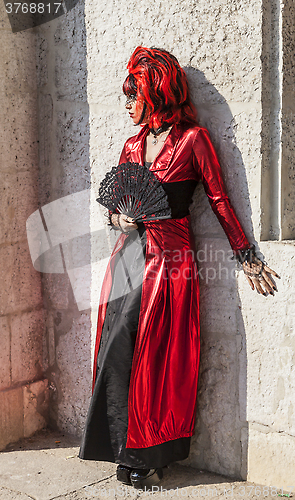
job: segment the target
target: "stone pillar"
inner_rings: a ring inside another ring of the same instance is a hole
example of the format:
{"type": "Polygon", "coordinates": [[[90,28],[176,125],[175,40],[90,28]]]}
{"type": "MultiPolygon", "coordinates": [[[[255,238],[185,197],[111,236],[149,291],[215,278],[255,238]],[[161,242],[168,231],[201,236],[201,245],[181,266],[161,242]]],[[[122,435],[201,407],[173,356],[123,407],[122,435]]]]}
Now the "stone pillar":
{"type": "Polygon", "coordinates": [[[39,196],[44,234],[50,245],[49,260],[40,258],[39,268],[42,273],[43,299],[46,312],[46,341],[48,348],[48,355],[46,371],[50,386],[50,426],[77,435],[81,434],[91,393],[91,333],[90,310],[90,208],[87,196],[90,191],[89,154],[89,121],[86,89],[87,81],[86,52],[86,41],[84,17],[84,2],[78,2],[76,6],[66,14],[37,28],[37,60],[38,110],[40,141],[39,146],[39,196]],[[79,237],[76,233],[77,225],[81,228],[79,237]],[[83,301],[76,298],[82,295],[83,301]]]}
{"type": "Polygon", "coordinates": [[[1,103],[1,137],[0,141],[1,187],[0,284],[0,324],[1,340],[0,363],[0,450],[9,443],[30,435],[47,424],[48,396],[48,383],[44,373],[44,313],[41,289],[41,276],[32,266],[26,234],[26,221],[29,216],[38,206],[38,129],[35,51],[35,35],[31,30],[12,34],[4,4],[0,4],[1,14],[0,36],[2,49],[0,63],[1,85],[0,95],[1,103]]]}
{"type": "MultiPolygon", "coordinates": [[[[294,219],[294,133],[295,129],[294,112],[294,68],[293,59],[295,39],[294,22],[294,5],[292,1],[266,0],[262,2],[262,45],[261,49],[262,71],[261,76],[262,86],[261,99],[262,109],[261,132],[261,192],[257,194],[257,201],[260,201],[260,228],[257,223],[257,238],[260,249],[270,267],[276,270],[282,279],[276,281],[279,292],[274,298],[270,296],[266,298],[252,293],[241,276],[239,280],[239,292],[241,299],[243,324],[246,342],[244,348],[246,355],[241,377],[244,390],[243,399],[246,403],[242,413],[249,424],[241,442],[247,443],[248,452],[244,456],[244,473],[249,480],[288,491],[294,483],[294,465],[295,423],[293,395],[295,386],[294,363],[294,306],[292,298],[294,294],[294,219]]],[[[259,179],[259,164],[253,169],[259,179]]]]}

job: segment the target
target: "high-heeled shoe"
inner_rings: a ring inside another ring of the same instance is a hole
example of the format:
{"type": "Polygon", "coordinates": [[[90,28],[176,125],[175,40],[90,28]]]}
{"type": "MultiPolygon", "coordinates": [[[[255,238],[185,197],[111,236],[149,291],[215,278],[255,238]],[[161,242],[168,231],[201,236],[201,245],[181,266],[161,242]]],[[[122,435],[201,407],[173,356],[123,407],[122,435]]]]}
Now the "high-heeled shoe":
{"type": "Polygon", "coordinates": [[[133,469],[130,475],[130,478],[132,486],[137,489],[147,490],[151,488],[159,483],[163,477],[163,472],[162,468],[152,469],[133,469]]]}
{"type": "Polygon", "coordinates": [[[133,469],[129,467],[120,464],[117,466],[116,477],[117,475],[117,480],[127,485],[131,485],[131,482],[130,475],[133,469]]]}

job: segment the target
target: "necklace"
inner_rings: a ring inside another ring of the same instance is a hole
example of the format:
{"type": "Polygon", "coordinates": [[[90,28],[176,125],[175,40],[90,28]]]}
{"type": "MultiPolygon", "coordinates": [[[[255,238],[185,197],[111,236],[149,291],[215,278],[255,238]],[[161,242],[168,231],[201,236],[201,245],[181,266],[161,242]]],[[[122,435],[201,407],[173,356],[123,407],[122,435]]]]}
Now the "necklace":
{"type": "Polygon", "coordinates": [[[156,129],[152,128],[150,130],[151,133],[154,137],[152,141],[152,144],[155,145],[158,143],[158,139],[157,136],[158,136],[162,133],[168,130],[170,126],[170,125],[166,123],[162,123],[164,124],[160,127],[156,129]]]}

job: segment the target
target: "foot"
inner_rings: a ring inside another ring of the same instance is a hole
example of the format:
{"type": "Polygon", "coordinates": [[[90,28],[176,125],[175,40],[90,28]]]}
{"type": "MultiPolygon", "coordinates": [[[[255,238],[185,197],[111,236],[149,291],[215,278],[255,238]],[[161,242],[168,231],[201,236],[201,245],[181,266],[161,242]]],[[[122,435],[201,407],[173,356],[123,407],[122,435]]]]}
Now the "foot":
{"type": "Polygon", "coordinates": [[[163,477],[163,473],[162,468],[154,469],[133,469],[130,476],[131,483],[134,488],[146,490],[150,489],[154,486],[158,484],[163,477]]]}
{"type": "Polygon", "coordinates": [[[131,468],[121,464],[117,466],[116,476],[117,474],[117,480],[127,485],[131,485],[131,482],[130,475],[132,471],[132,468],[131,468]]]}

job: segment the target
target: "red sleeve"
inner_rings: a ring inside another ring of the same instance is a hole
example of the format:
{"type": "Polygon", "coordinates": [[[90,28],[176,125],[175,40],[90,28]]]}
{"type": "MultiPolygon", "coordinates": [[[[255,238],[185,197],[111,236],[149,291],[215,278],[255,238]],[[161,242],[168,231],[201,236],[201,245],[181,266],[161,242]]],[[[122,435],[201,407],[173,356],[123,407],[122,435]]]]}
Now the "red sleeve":
{"type": "Polygon", "coordinates": [[[251,246],[243,231],[228,197],[222,176],[221,168],[213,145],[210,139],[209,132],[205,129],[200,129],[197,134],[193,144],[194,164],[196,170],[202,182],[212,208],[224,230],[231,246],[234,251],[246,249],[251,246]]]}

